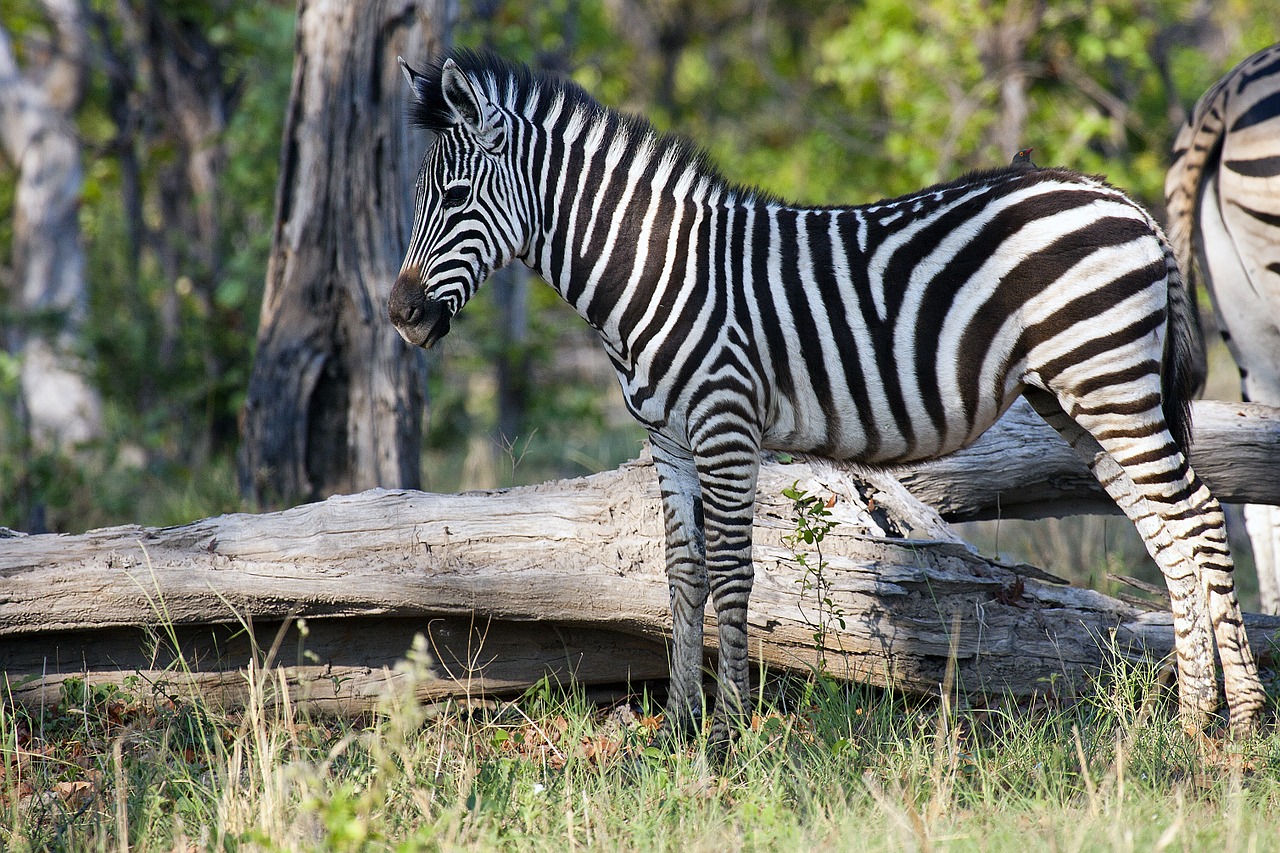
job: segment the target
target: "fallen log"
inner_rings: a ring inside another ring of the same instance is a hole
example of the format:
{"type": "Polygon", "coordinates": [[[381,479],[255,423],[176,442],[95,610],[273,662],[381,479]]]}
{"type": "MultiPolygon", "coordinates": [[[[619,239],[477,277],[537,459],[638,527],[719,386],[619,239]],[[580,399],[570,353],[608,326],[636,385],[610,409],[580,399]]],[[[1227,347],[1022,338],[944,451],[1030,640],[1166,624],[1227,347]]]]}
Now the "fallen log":
{"type": "MultiPolygon", "coordinates": [[[[24,705],[50,701],[67,678],[133,684],[171,695],[240,701],[255,682],[328,710],[367,708],[399,680],[426,700],[511,694],[548,677],[590,685],[664,678],[670,622],[662,567],[661,516],[653,467],[643,460],[596,476],[499,491],[451,495],[375,490],[261,515],[233,514],[170,528],[116,527],[75,536],[47,535],[0,539],[0,664],[7,694],[24,705]],[[415,673],[397,663],[418,633],[424,636],[415,673]]],[[[751,655],[775,670],[812,671],[822,654],[834,675],[920,693],[936,693],[953,660],[955,690],[968,695],[1077,692],[1112,658],[1165,657],[1173,645],[1168,613],[1068,586],[1032,567],[1002,565],[973,553],[935,514],[884,473],[855,473],[820,462],[769,463],[762,470],[756,520],[757,581],[750,611],[751,655]],[[782,489],[793,484],[830,500],[837,526],[807,563],[821,566],[832,606],[822,614],[786,536],[796,525],[782,489]]],[[[1280,637],[1280,619],[1249,617],[1255,649],[1269,650],[1280,637]]]]}
{"type": "MultiPolygon", "coordinates": [[[[934,507],[949,521],[1001,518],[1036,518],[1084,513],[1119,513],[1078,456],[1021,398],[993,428],[970,446],[948,457],[896,471],[901,481],[917,498],[934,507]]],[[[1192,467],[1222,503],[1280,503],[1280,408],[1251,403],[1196,401],[1193,405],[1192,467]]]]}

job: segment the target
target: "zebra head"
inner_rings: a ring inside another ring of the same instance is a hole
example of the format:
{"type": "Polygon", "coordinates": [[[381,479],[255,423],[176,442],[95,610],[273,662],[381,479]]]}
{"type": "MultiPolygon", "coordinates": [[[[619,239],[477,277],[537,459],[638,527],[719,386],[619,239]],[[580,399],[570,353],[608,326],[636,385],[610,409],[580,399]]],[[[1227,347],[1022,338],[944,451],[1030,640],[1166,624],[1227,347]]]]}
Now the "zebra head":
{"type": "Polygon", "coordinates": [[[414,222],[408,249],[388,302],[389,317],[400,335],[410,344],[428,348],[448,332],[451,319],[476,292],[489,275],[513,259],[529,241],[515,190],[517,173],[510,155],[514,116],[493,103],[482,88],[451,57],[422,75],[400,59],[400,64],[411,86],[411,121],[435,133],[435,140],[424,158],[416,184],[414,222]]]}

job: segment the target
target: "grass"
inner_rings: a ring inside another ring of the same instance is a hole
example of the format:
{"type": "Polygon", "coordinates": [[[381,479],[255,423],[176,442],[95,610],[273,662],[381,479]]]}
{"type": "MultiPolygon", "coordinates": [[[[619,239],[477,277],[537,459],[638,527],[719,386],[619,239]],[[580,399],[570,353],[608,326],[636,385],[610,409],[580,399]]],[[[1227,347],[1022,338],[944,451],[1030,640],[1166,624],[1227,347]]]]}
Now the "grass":
{"type": "MultiPolygon", "coordinates": [[[[122,688],[94,688],[68,681],[57,705],[36,714],[6,709],[0,717],[0,847],[7,850],[629,850],[820,849],[895,850],[1260,850],[1280,848],[1280,736],[1273,731],[1241,743],[1184,734],[1168,714],[1168,699],[1153,667],[1112,673],[1104,690],[1071,704],[1022,703],[952,709],[947,704],[823,680],[767,680],[755,715],[723,768],[708,763],[700,744],[672,751],[649,745],[657,722],[654,701],[642,694],[602,709],[579,693],[545,684],[494,710],[466,714],[456,706],[422,707],[403,692],[359,719],[317,718],[290,704],[268,671],[249,669],[249,704],[234,710],[210,709],[198,697],[174,698],[131,683],[122,688]]],[[[411,655],[406,666],[411,677],[423,658],[411,655]]]]}
{"type": "MultiPolygon", "coordinates": [[[[1154,666],[1109,672],[1094,693],[1067,704],[1005,702],[989,707],[963,707],[825,680],[766,680],[753,721],[722,768],[707,763],[702,744],[669,752],[650,745],[660,706],[643,692],[615,705],[597,708],[579,692],[542,684],[517,701],[475,713],[453,705],[425,707],[411,699],[412,683],[369,715],[348,719],[318,717],[290,704],[269,670],[248,669],[249,702],[242,708],[219,709],[198,695],[178,696],[136,681],[114,689],[67,681],[57,704],[31,712],[0,703],[0,851],[280,850],[709,850],[1135,850],[1280,851],[1280,740],[1271,711],[1268,731],[1242,743],[1184,733],[1171,717],[1171,699],[1154,666]]],[[[1117,518],[1080,528],[1037,525],[1050,542],[1020,542],[1009,527],[992,531],[991,549],[1058,554],[1048,567],[1100,585],[1098,568],[1135,549],[1111,537],[1127,523],[1117,518]],[[1075,554],[1083,543],[1103,552],[1075,554]]],[[[189,503],[200,504],[207,486],[192,487],[189,503]]],[[[410,677],[423,659],[409,655],[410,677]]]]}

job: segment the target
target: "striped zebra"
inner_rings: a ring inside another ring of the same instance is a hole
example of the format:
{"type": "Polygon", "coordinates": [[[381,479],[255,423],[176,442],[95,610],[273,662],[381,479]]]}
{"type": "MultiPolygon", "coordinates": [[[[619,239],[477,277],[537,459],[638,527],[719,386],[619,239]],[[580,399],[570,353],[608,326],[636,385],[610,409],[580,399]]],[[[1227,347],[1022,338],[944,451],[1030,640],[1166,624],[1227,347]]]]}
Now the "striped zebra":
{"type": "Polygon", "coordinates": [[[574,84],[464,50],[442,58],[421,74],[403,65],[411,87],[411,119],[436,134],[417,181],[415,225],[389,301],[389,317],[406,342],[429,348],[492,271],[518,258],[542,276],[598,333],[617,373],[628,409],[649,431],[662,496],[673,635],[667,726],[683,733],[700,717],[703,614],[710,596],[718,624],[718,693],[710,740],[722,748],[741,719],[748,692],[747,609],[753,579],[752,518],[761,449],[786,450],[886,466],[933,458],[972,443],[1021,394],[1080,451],[1105,488],[1135,523],[1167,579],[1175,623],[1181,709],[1188,723],[1204,726],[1218,702],[1213,649],[1220,652],[1233,728],[1251,728],[1264,698],[1242,626],[1220,507],[1189,467],[1177,441],[1187,437],[1189,411],[1181,381],[1188,356],[1187,307],[1173,255],[1148,213],[1103,181],[1063,170],[1011,167],[972,175],[904,197],[860,207],[801,207],[724,180],[699,152],[638,119],[607,109],[574,84]]]}
{"type": "MultiPolygon", "coordinates": [[[[1170,238],[1183,270],[1191,270],[1193,256],[1211,297],[1224,338],[1240,369],[1244,399],[1280,407],[1280,45],[1272,45],[1241,62],[1202,96],[1177,138],[1165,188],[1170,238]]],[[[1246,526],[1253,546],[1263,610],[1280,614],[1280,507],[1253,505],[1245,507],[1246,526]]],[[[1201,354],[1196,377],[1202,382],[1206,368],[1201,354]]],[[[1187,275],[1187,284],[1194,286],[1194,277],[1187,275]]]]}

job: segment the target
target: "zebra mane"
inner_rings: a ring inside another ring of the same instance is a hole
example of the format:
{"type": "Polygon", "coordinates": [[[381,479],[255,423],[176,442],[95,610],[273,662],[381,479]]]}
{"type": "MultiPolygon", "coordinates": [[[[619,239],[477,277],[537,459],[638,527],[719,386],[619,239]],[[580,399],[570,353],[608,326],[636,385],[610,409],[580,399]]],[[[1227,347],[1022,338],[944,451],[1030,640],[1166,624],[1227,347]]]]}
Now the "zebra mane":
{"type": "MultiPolygon", "coordinates": [[[[690,168],[702,178],[729,195],[786,205],[785,199],[757,187],[734,183],[725,178],[703,149],[678,134],[658,131],[647,118],[607,107],[571,79],[502,58],[492,52],[457,47],[438,55],[420,75],[407,114],[412,125],[439,134],[457,125],[457,119],[443,95],[442,80],[444,63],[451,58],[481,92],[494,104],[538,124],[560,100],[562,116],[578,112],[590,125],[605,124],[605,135],[622,134],[634,140],[648,140],[653,161],[670,160],[675,174],[690,168]]],[[[892,208],[954,188],[997,182],[1017,174],[1025,183],[1057,179],[1077,172],[1055,167],[1039,167],[1031,170],[1015,165],[1005,165],[992,169],[971,171],[954,179],[928,186],[904,195],[859,205],[803,205],[813,209],[892,208]]],[[[1102,177],[1081,176],[1105,186],[1109,186],[1102,177]]]]}
{"type": "Polygon", "coordinates": [[[408,116],[414,126],[437,133],[451,129],[458,121],[443,96],[442,79],[444,63],[451,58],[467,76],[493,103],[537,123],[559,99],[565,114],[577,111],[592,124],[605,123],[607,133],[621,133],[632,139],[649,139],[655,161],[664,157],[671,159],[677,173],[691,166],[700,176],[729,193],[771,201],[777,200],[772,194],[757,188],[735,184],[725,178],[703,149],[678,134],[659,132],[647,118],[607,107],[571,79],[549,72],[534,70],[523,64],[509,61],[491,52],[454,48],[437,56],[421,74],[422,78],[411,101],[408,116]]]}

